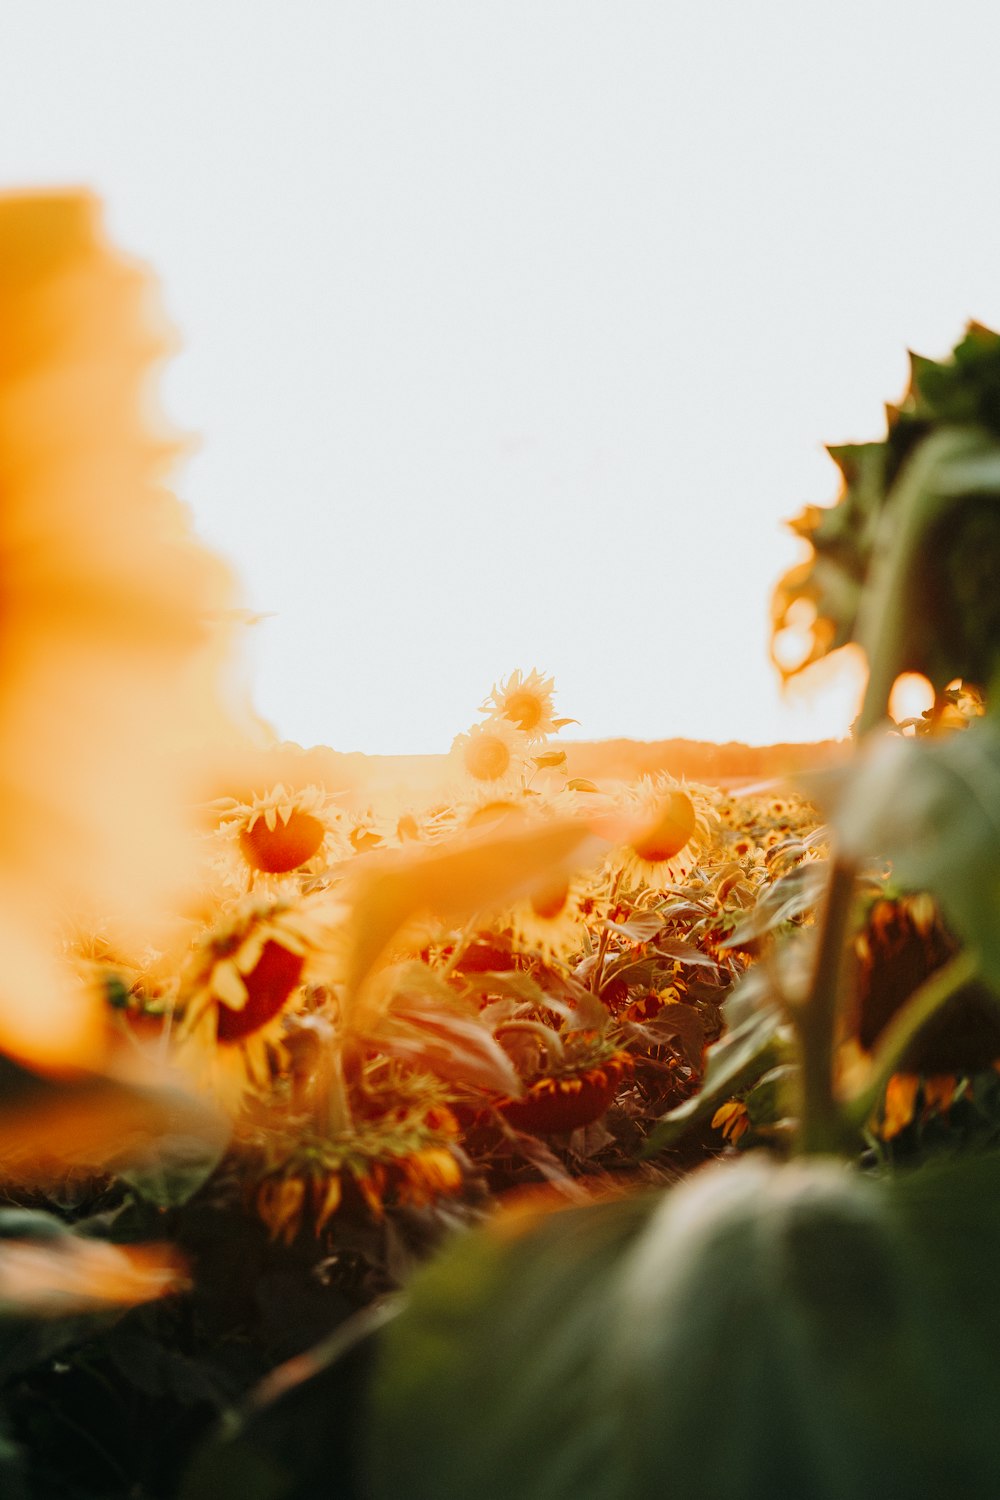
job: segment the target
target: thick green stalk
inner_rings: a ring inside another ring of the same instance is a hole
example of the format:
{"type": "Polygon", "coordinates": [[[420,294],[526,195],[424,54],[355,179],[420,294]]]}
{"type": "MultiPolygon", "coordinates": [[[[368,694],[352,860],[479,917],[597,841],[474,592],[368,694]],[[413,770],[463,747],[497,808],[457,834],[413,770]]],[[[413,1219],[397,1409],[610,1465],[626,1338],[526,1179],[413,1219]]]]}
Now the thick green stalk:
{"type": "Polygon", "coordinates": [[[826,893],[811,985],[804,1003],[791,1008],[791,1017],[797,1036],[801,1069],[801,1093],[798,1150],[805,1155],[838,1154],[848,1149],[850,1133],[834,1091],[833,1062],[847,934],[855,893],[855,867],[835,861],[826,893]]]}

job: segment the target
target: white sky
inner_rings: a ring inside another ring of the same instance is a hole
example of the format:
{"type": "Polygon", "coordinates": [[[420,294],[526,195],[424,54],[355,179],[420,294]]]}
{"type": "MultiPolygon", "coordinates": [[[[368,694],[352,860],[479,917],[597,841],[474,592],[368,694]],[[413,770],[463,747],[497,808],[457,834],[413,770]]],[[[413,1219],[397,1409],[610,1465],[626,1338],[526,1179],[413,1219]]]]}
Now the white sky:
{"type": "Polygon", "coordinates": [[[783,705],[765,649],[769,586],[799,554],[780,520],[835,493],[822,443],[880,436],[883,404],[906,383],[905,347],[943,355],[970,316],[1000,326],[1000,9],[993,0],[843,0],[828,5],[758,0],[358,0],[0,0],[0,186],[88,184],[104,197],[112,237],[153,264],[185,346],[162,385],[170,417],[203,440],[177,481],[205,536],[237,564],[252,607],[276,614],[255,632],[257,704],[287,738],[376,752],[440,751],[473,720],[492,683],[518,665],[556,675],[559,708],[581,721],[574,737],[804,739],[847,731],[847,702],[783,705]]]}

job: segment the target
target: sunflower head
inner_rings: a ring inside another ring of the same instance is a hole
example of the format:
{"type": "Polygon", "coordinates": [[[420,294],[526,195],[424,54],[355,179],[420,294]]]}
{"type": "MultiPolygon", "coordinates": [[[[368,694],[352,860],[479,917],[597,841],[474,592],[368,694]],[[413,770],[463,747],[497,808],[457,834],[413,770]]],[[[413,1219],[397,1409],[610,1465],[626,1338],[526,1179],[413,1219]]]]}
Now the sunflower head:
{"type": "Polygon", "coordinates": [[[584,945],[584,899],[586,892],[585,882],[579,877],[558,876],[541,884],[512,907],[508,918],[513,946],[516,950],[533,952],[555,962],[567,962],[579,954],[584,945]]]}
{"type": "Polygon", "coordinates": [[[500,795],[518,788],[528,764],[529,738],[505,718],[498,718],[481,725],[473,725],[467,733],[458,735],[452,744],[451,757],[462,783],[483,792],[500,795]]]}
{"type": "Polygon", "coordinates": [[[282,875],[303,868],[321,854],[344,856],[348,851],[340,832],[339,816],[329,796],[316,785],[291,791],[279,783],[263,794],[255,795],[246,803],[227,799],[223,804],[222,835],[228,838],[234,835],[242,859],[249,871],[271,875],[282,875]]]}
{"type": "Polygon", "coordinates": [[[466,1181],[466,1163],[456,1142],[457,1121],[444,1105],[417,1105],[383,1111],[370,1118],[359,1118],[337,1135],[320,1136],[301,1130],[284,1135],[270,1131],[258,1168],[248,1183],[247,1198],[274,1238],[290,1244],[304,1229],[319,1237],[335,1214],[355,1210],[380,1221],[392,1206],[430,1207],[439,1199],[461,1193],[466,1181]]]}
{"type": "MultiPolygon", "coordinates": [[[[848,1031],[866,1053],[871,1051],[890,1021],[915,990],[957,952],[957,944],[945,926],[932,898],[925,893],[879,897],[870,907],[864,925],[855,940],[856,980],[854,1014],[848,1018],[848,1031]]],[[[967,1074],[988,1070],[1000,1056],[1000,1021],[991,993],[976,980],[962,986],[914,1038],[899,1064],[904,1072],[927,1075],[967,1074]]]]}
{"type": "Polygon", "coordinates": [[[130,939],[141,933],[182,886],[188,857],[185,788],[175,756],[160,752],[178,748],[195,723],[205,739],[222,731],[225,719],[215,673],[216,622],[234,601],[229,574],[195,541],[185,509],[163,486],[176,446],[150,421],[149,374],[168,346],[145,275],[106,245],[97,202],[86,193],[0,193],[0,552],[3,562],[0,656],[0,773],[4,835],[0,872],[0,941],[4,954],[0,987],[0,1047],[26,1060],[58,1066],[99,1063],[104,1037],[103,1014],[65,977],[53,951],[49,922],[53,912],[111,921],[130,939]]]}
{"type": "Polygon", "coordinates": [[[554,678],[544,678],[535,668],[525,676],[518,668],[500,685],[495,684],[490,695],[481,706],[482,710],[511,723],[532,741],[541,740],[571,720],[556,720],[553,709],[554,678]]]}
{"type": "Polygon", "coordinates": [[[182,1033],[189,1036],[211,1019],[212,1038],[220,1048],[243,1046],[268,1038],[301,984],[320,954],[330,962],[335,914],[326,897],[298,899],[290,895],[274,898],[244,898],[197,946],[182,977],[180,1003],[183,1008],[182,1033]]]}
{"type": "Polygon", "coordinates": [[[626,808],[633,821],[633,829],[618,855],[623,872],[632,883],[644,884],[654,889],[683,880],[694,867],[700,853],[706,846],[716,821],[707,789],[691,784],[683,784],[662,773],[654,778],[644,777],[626,796],[626,808]]]}

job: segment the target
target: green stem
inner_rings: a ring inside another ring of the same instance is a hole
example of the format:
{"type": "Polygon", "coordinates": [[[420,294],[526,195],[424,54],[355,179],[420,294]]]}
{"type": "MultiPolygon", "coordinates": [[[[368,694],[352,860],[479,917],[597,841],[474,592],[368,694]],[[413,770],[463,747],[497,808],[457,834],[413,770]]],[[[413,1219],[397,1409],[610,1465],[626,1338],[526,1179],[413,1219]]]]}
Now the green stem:
{"type": "MultiPolygon", "coordinates": [[[[857,872],[855,863],[834,857],[822,914],[812,981],[804,1004],[789,1010],[796,1031],[802,1068],[799,1151],[806,1155],[850,1152],[853,1132],[834,1091],[833,1064],[847,947],[848,930],[855,896],[857,872]]],[[[888,699],[900,664],[900,642],[893,622],[898,614],[896,595],[902,587],[910,563],[909,549],[890,551],[877,572],[876,588],[866,588],[858,634],[869,661],[869,677],[855,735],[860,742],[885,719],[888,711],[888,699]]]]}
{"type": "Polygon", "coordinates": [[[609,942],[611,930],[607,924],[610,919],[610,914],[615,908],[624,871],[619,870],[613,882],[608,901],[605,924],[601,932],[591,983],[591,990],[596,995],[600,994],[602,986],[603,965],[609,942]]]}
{"type": "Polygon", "coordinates": [[[860,1130],[871,1115],[889,1078],[896,1072],[911,1042],[921,1028],[955,992],[977,975],[977,963],[967,951],[957,955],[933,973],[915,990],[906,1003],[894,1016],[886,1028],[873,1056],[871,1075],[864,1088],[847,1101],[842,1108],[843,1116],[855,1130],[860,1130]]]}
{"type": "Polygon", "coordinates": [[[798,1150],[805,1155],[840,1153],[846,1149],[848,1130],[834,1090],[833,1061],[848,928],[854,900],[855,866],[835,860],[826,894],[811,985],[805,1003],[791,1007],[790,1016],[797,1035],[801,1066],[801,1108],[798,1150]]]}

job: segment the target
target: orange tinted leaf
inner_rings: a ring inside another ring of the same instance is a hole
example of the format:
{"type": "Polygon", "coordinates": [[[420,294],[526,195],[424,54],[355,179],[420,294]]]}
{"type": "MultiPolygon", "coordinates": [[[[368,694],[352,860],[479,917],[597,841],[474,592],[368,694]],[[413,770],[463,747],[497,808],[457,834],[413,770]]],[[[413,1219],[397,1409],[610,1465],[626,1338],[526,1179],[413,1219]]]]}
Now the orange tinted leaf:
{"type": "Polygon", "coordinates": [[[444,847],[405,849],[372,857],[355,881],[353,896],[353,947],[348,966],[348,991],[355,996],[397,932],[414,918],[425,915],[444,923],[461,921],[526,895],[551,882],[555,872],[568,872],[596,858],[604,846],[587,823],[566,820],[530,829],[462,835],[444,847]]]}

